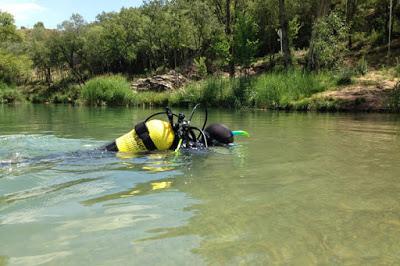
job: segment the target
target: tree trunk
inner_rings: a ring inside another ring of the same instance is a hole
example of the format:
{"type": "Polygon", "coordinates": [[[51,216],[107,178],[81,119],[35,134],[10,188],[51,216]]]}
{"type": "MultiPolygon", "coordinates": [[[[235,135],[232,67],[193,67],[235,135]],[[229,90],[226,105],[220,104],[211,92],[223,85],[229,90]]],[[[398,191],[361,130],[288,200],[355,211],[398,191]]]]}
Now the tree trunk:
{"type": "Polygon", "coordinates": [[[353,22],[353,18],[356,12],[357,4],[357,0],[346,0],[346,24],[347,24],[349,28],[348,41],[348,48],[351,49],[352,47],[352,38],[353,22]]]}
{"type": "Polygon", "coordinates": [[[226,28],[224,29],[227,40],[228,38],[229,50],[229,59],[228,61],[230,78],[235,76],[235,58],[234,54],[235,52],[233,48],[233,35],[232,24],[234,21],[232,14],[231,15],[232,1],[233,1],[233,10],[236,11],[237,2],[238,0],[212,0],[212,2],[215,6],[215,12],[218,19],[221,24],[226,28]]]}
{"type": "Polygon", "coordinates": [[[328,14],[330,10],[331,6],[331,0],[320,0],[319,8],[318,9],[317,18],[319,18],[328,14]]]}
{"type": "Polygon", "coordinates": [[[45,70],[45,76],[46,82],[47,84],[51,84],[52,80],[51,73],[51,68],[49,67],[48,66],[45,70]]]}
{"type": "Polygon", "coordinates": [[[229,52],[230,56],[229,61],[229,73],[230,77],[234,77],[235,75],[234,55],[232,54],[234,53],[233,48],[232,32],[231,23],[231,0],[226,0],[226,15],[225,19],[226,25],[226,33],[229,43],[229,52]]]}
{"type": "Polygon", "coordinates": [[[280,24],[282,32],[282,44],[283,50],[284,62],[286,70],[293,65],[292,64],[292,63],[290,51],[288,33],[288,23],[286,13],[285,4],[284,0],[279,0],[279,12],[280,24]]]}
{"type": "Polygon", "coordinates": [[[389,9],[389,14],[388,31],[388,51],[387,56],[390,57],[391,47],[391,43],[392,27],[392,20],[393,4],[393,0],[390,0],[389,9]]]}

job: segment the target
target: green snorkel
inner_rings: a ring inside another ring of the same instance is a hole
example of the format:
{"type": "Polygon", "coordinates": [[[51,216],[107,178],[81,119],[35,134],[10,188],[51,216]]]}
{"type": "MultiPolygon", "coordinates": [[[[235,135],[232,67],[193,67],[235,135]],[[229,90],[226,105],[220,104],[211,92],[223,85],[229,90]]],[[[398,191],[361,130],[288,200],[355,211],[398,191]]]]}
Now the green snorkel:
{"type": "Polygon", "coordinates": [[[232,131],[233,136],[241,136],[250,137],[249,133],[247,131],[241,130],[235,130],[237,131],[232,131]]]}

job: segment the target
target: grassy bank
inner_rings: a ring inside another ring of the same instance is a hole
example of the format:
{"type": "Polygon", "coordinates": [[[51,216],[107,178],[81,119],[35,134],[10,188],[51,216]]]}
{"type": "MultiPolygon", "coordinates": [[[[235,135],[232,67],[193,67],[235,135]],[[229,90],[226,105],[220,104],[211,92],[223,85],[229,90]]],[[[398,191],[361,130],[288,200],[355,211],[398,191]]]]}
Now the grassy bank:
{"type": "Polygon", "coordinates": [[[229,78],[221,77],[210,77],[201,81],[193,82],[180,89],[175,91],[157,92],[135,92],[130,89],[130,84],[121,76],[106,76],[98,77],[88,81],[82,88],[80,99],[82,103],[93,105],[143,105],[162,106],[166,105],[177,106],[183,106],[191,104],[200,103],[212,107],[230,107],[232,108],[249,107],[279,109],[285,109],[290,107],[292,103],[309,97],[314,94],[325,90],[334,85],[335,78],[329,73],[310,74],[297,71],[292,71],[287,73],[269,73],[254,77],[229,78]]]}
{"type": "MultiPolygon", "coordinates": [[[[186,106],[198,103],[211,107],[247,108],[295,110],[306,111],[310,110],[325,111],[334,111],[343,110],[350,111],[353,107],[358,110],[362,110],[363,99],[355,99],[352,105],[336,97],[320,97],[319,95],[332,91],[340,92],[346,86],[351,86],[353,77],[348,77],[348,73],[338,72],[339,73],[327,72],[311,73],[294,70],[289,72],[272,72],[250,77],[230,78],[218,76],[212,76],[202,80],[191,82],[182,88],[174,91],[155,92],[151,91],[137,92],[131,89],[131,84],[126,78],[120,75],[111,75],[99,76],[89,80],[82,86],[67,84],[54,84],[50,87],[35,84],[22,90],[14,87],[8,87],[3,84],[0,88],[0,102],[9,103],[27,100],[33,102],[86,104],[86,105],[157,106],[186,106]],[[347,78],[346,85],[342,84],[347,78]]],[[[397,89],[389,97],[388,104],[391,111],[399,111],[399,94],[397,89]]]]}

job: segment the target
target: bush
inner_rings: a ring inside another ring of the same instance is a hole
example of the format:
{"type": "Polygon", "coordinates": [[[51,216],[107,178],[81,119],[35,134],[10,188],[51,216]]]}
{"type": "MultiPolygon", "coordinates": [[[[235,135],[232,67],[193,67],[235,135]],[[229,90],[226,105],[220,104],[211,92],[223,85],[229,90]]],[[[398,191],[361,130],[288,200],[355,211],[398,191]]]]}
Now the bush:
{"type": "Polygon", "coordinates": [[[205,64],[206,58],[204,57],[199,57],[198,59],[194,59],[194,64],[197,70],[197,72],[200,78],[202,78],[206,77],[208,72],[207,73],[207,69],[206,62],[205,64]]]}
{"type": "Polygon", "coordinates": [[[400,110],[400,83],[398,82],[393,89],[391,94],[389,98],[389,106],[391,110],[392,111],[399,112],[400,110]]]}
{"type": "Polygon", "coordinates": [[[367,61],[364,56],[358,61],[356,68],[356,72],[359,74],[363,75],[367,74],[368,70],[368,65],[367,61]]]}
{"type": "Polygon", "coordinates": [[[308,66],[309,70],[316,70],[324,68],[327,69],[335,69],[342,64],[344,56],[347,50],[346,43],[348,29],[343,19],[337,13],[333,12],[329,16],[319,19],[313,28],[313,33],[309,51],[307,58],[308,66]]]}
{"type": "Polygon", "coordinates": [[[336,83],[339,86],[352,84],[353,81],[352,78],[354,74],[352,70],[347,68],[342,70],[341,70],[338,75],[336,83]]]}
{"type": "Polygon", "coordinates": [[[373,29],[369,35],[368,39],[368,43],[375,46],[383,44],[385,41],[385,35],[382,31],[378,31],[374,29],[373,29]]]}
{"type": "Polygon", "coordinates": [[[78,100],[79,96],[79,86],[75,85],[69,85],[65,90],[56,92],[54,93],[47,98],[49,98],[48,100],[53,103],[74,103],[78,100]]]}
{"type": "Polygon", "coordinates": [[[400,77],[400,61],[398,57],[396,59],[396,66],[394,68],[394,74],[396,77],[400,77]]]}
{"type": "Polygon", "coordinates": [[[126,105],[132,102],[133,97],[133,93],[130,87],[129,83],[123,76],[119,75],[112,75],[108,76],[102,76],[94,78],[86,82],[87,83],[83,86],[81,96],[84,102],[91,105],[100,105],[104,104],[113,105],[126,105]]]}
{"type": "Polygon", "coordinates": [[[23,82],[30,77],[31,73],[31,67],[32,63],[28,56],[24,55],[14,55],[5,51],[0,48],[0,81],[10,84],[14,84],[23,82]]]}
{"type": "Polygon", "coordinates": [[[4,83],[0,82],[0,104],[8,103],[23,102],[24,100],[24,98],[20,91],[13,87],[10,87],[4,83]]]}

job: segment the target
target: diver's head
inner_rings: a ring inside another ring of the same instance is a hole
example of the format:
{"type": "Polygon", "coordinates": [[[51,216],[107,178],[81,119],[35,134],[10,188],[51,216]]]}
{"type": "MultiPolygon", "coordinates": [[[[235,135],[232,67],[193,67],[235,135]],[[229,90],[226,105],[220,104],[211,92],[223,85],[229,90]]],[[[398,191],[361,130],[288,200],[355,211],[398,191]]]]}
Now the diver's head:
{"type": "Polygon", "coordinates": [[[221,146],[229,144],[234,142],[234,137],[232,132],[228,127],[224,125],[219,123],[216,123],[209,126],[205,129],[205,133],[207,138],[207,142],[209,146],[221,146]]]}

